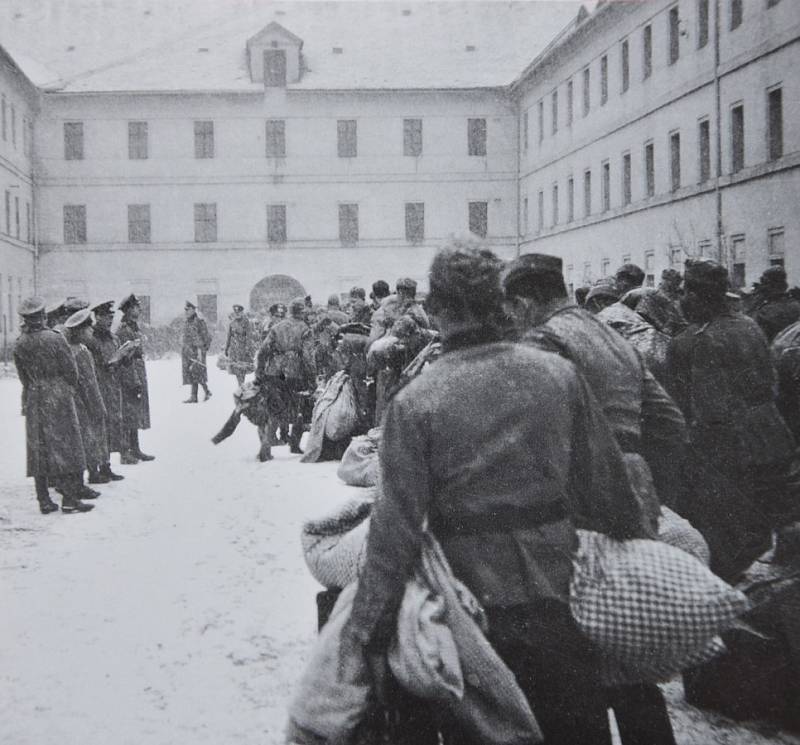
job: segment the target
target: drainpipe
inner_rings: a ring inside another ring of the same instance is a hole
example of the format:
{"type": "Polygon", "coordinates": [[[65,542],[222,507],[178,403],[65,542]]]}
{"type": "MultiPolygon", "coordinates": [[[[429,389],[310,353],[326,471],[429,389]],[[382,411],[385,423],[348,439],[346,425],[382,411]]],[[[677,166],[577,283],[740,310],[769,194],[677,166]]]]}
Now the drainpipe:
{"type": "Polygon", "coordinates": [[[714,84],[715,106],[715,126],[716,164],[715,187],[716,221],[716,233],[717,253],[722,264],[730,271],[728,252],[723,253],[724,243],[724,230],[722,202],[722,195],[720,185],[720,181],[722,173],[722,133],[720,67],[720,19],[721,13],[720,0],[715,0],[714,5],[714,84]]]}

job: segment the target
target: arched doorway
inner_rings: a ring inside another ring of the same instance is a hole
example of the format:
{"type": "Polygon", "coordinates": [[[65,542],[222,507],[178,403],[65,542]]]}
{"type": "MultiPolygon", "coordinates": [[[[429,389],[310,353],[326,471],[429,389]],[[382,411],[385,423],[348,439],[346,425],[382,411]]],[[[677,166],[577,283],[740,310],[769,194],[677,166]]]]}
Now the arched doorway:
{"type": "Polygon", "coordinates": [[[275,303],[282,303],[287,304],[296,297],[302,297],[307,294],[303,286],[295,279],[287,275],[270,275],[260,280],[252,289],[250,295],[250,311],[266,314],[270,306],[275,303]]]}

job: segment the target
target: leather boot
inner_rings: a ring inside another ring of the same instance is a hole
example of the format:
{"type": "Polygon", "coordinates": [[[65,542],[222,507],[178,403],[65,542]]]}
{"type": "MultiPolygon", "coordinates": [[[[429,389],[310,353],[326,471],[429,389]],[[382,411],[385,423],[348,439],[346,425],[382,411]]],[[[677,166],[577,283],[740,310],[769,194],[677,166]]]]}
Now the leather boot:
{"type": "Polygon", "coordinates": [[[120,454],[120,463],[126,465],[132,465],[137,464],[139,460],[135,452],[134,445],[135,440],[134,435],[137,430],[126,430],[123,434],[123,449],[120,454]]]}
{"type": "Polygon", "coordinates": [[[74,497],[64,497],[62,500],[62,504],[61,508],[62,512],[67,514],[89,512],[94,508],[94,505],[86,504],[74,497]]]}
{"type": "Polygon", "coordinates": [[[114,473],[111,469],[110,463],[106,463],[98,469],[105,476],[109,482],[118,481],[124,480],[124,476],[114,473]]]}
{"type": "Polygon", "coordinates": [[[69,514],[74,513],[91,511],[95,506],[83,503],[80,498],[81,489],[86,488],[81,482],[82,478],[82,474],[70,474],[63,479],[59,490],[62,495],[62,512],[69,514]]]}
{"type": "Polygon", "coordinates": [[[40,477],[35,477],[35,483],[37,499],[41,514],[47,514],[58,511],[59,507],[50,499],[47,477],[40,477]]]}
{"type": "Polygon", "coordinates": [[[182,402],[184,403],[198,403],[198,384],[191,384],[191,390],[190,397],[182,402]]]}
{"type": "Polygon", "coordinates": [[[88,484],[101,484],[108,483],[111,479],[106,475],[101,466],[97,466],[88,468],[89,473],[88,480],[88,484]]]}
{"type": "Polygon", "coordinates": [[[140,448],[139,443],[138,430],[132,430],[132,450],[135,456],[141,461],[151,461],[155,460],[155,456],[149,455],[142,452],[140,448]]]}
{"type": "Polygon", "coordinates": [[[291,428],[291,432],[289,438],[290,453],[295,454],[303,454],[304,451],[301,449],[300,444],[303,432],[303,423],[302,416],[299,416],[291,428]]]}
{"type": "Polygon", "coordinates": [[[203,386],[204,392],[204,396],[203,401],[206,401],[212,397],[212,394],[210,390],[207,386],[203,386]]]}

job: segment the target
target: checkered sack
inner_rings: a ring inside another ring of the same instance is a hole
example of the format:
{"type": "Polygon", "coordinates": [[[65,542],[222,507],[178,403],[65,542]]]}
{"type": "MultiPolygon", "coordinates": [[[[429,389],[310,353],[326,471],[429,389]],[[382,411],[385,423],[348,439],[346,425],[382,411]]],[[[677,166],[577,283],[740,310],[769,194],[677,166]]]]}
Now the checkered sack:
{"type": "Polygon", "coordinates": [[[301,545],[306,563],[313,577],[324,586],[328,588],[342,588],[356,580],[366,558],[366,540],[369,529],[369,516],[372,506],[372,500],[353,499],[322,518],[308,521],[303,525],[301,533],[301,545]]]}
{"type": "Polygon", "coordinates": [[[702,534],[688,521],[667,507],[661,506],[661,515],[658,522],[658,540],[687,552],[699,560],[706,566],[710,566],[710,549],[702,534]]]}
{"type": "Polygon", "coordinates": [[[665,679],[687,666],[716,653],[720,646],[712,641],[750,607],[746,596],[717,577],[690,554],[659,541],[645,540],[616,541],[603,534],[578,530],[579,546],[574,558],[574,572],[570,590],[571,613],[581,629],[610,660],[608,678],[613,679],[613,667],[618,664],[627,680],[654,681],[665,679]]]}

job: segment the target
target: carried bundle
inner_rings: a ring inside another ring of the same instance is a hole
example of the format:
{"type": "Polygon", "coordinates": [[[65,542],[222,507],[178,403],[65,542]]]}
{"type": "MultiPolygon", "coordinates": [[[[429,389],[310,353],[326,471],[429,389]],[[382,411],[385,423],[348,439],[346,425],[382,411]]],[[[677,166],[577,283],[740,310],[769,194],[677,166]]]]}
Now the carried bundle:
{"type": "Polygon", "coordinates": [[[354,437],[345,452],[337,471],[337,476],[348,485],[365,487],[376,486],[378,479],[378,452],[381,436],[381,427],[376,427],[368,431],[366,435],[354,437]]]}
{"type": "Polygon", "coordinates": [[[360,420],[359,406],[354,386],[349,375],[342,370],[332,376],[316,399],[313,410],[309,439],[306,445],[306,452],[301,462],[316,462],[322,453],[323,443],[325,438],[334,442],[339,442],[351,436],[358,427],[360,420]]]}

